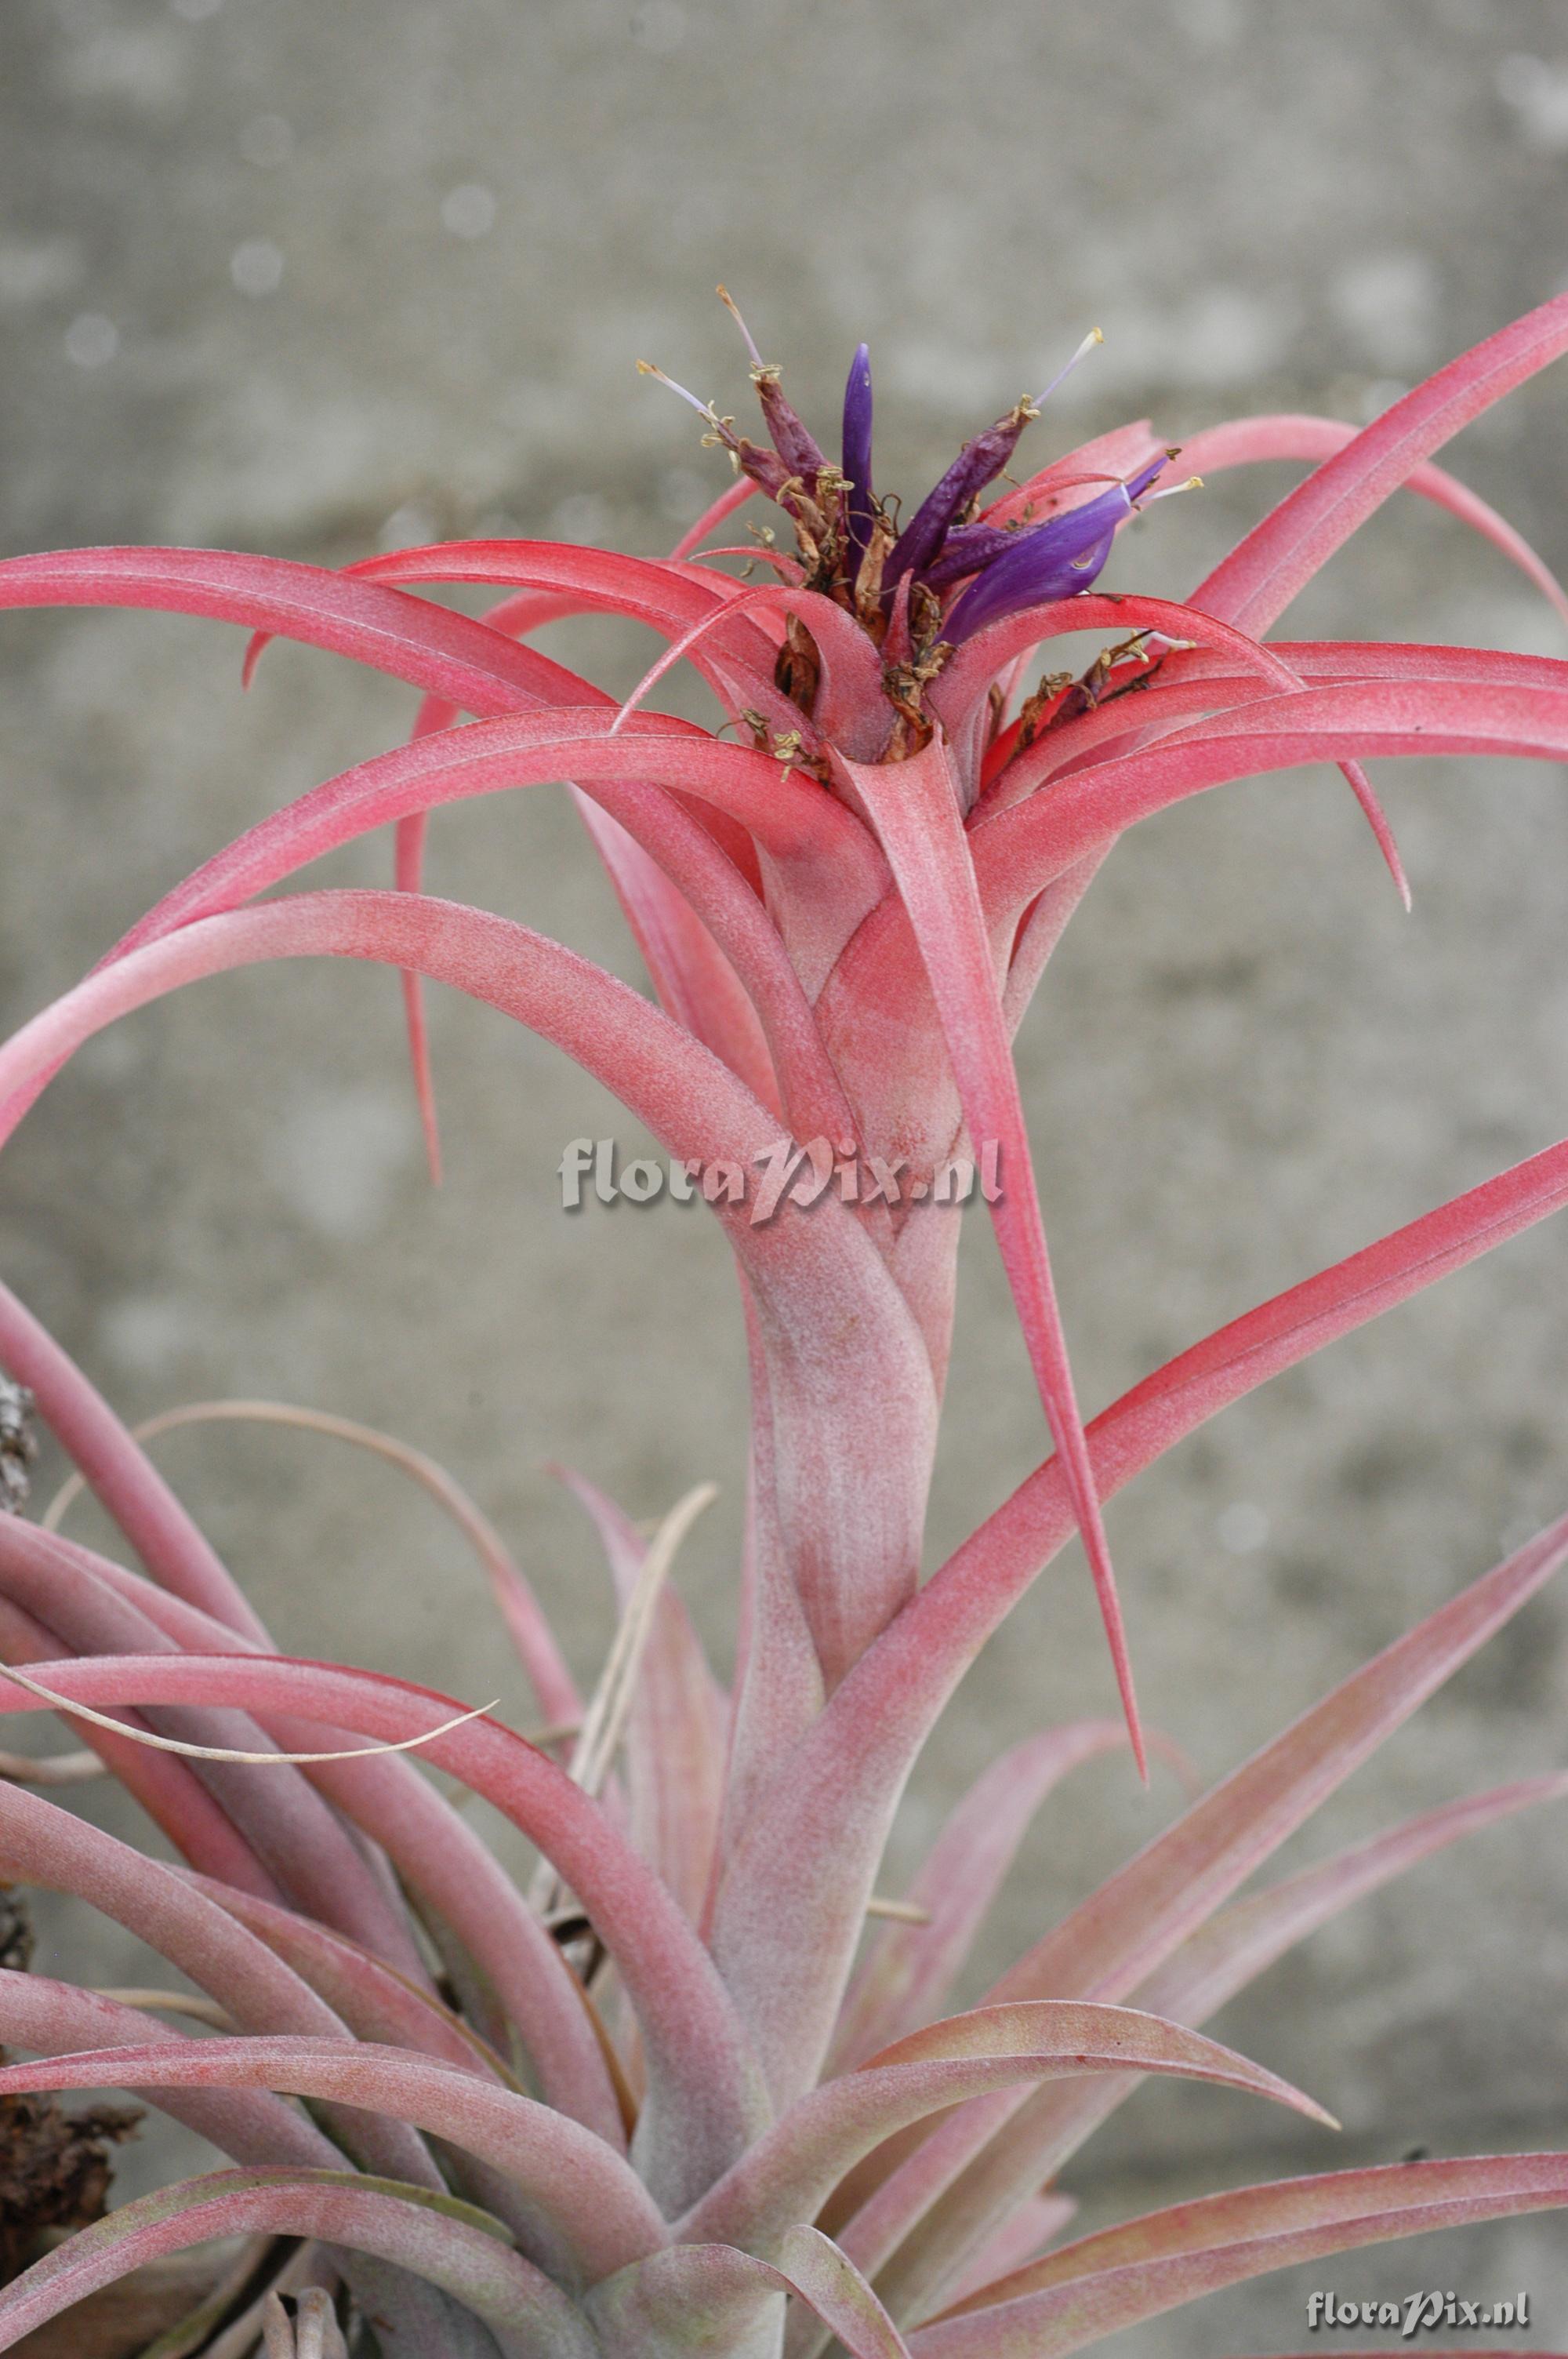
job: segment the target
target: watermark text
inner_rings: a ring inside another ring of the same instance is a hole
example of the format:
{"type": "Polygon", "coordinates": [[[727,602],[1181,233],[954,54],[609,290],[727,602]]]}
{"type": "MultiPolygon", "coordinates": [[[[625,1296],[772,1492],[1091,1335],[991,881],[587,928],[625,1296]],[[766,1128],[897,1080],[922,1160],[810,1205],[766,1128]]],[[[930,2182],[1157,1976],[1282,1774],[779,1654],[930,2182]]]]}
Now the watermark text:
{"type": "Polygon", "coordinates": [[[746,1160],[635,1158],[622,1164],[613,1138],[579,1138],[568,1143],[558,1166],[563,1209],[575,1212],[589,1202],[648,1204],[660,1199],[749,1207],[750,1225],[760,1226],[773,1222],[786,1204],[805,1212],[831,1193],[846,1204],[866,1206],[963,1205],[976,1196],[995,1204],[1002,1195],[1000,1141],[982,1141],[978,1158],[952,1156],[926,1175],[911,1174],[906,1158],[861,1154],[853,1143],[835,1143],[819,1136],[803,1145],[785,1137],[773,1142],[746,1160]]]}
{"type": "Polygon", "coordinates": [[[1404,2340],[1411,2340],[1422,2332],[1459,2329],[1527,2328],[1530,2324],[1530,2297],[1525,2291],[1490,2302],[1470,2301],[1451,2291],[1430,2289],[1394,2299],[1370,2300],[1347,2299],[1332,2292],[1314,2291],[1307,2299],[1308,2330],[1316,2332],[1324,2329],[1354,2329],[1371,2326],[1396,2327],[1404,2340]]]}

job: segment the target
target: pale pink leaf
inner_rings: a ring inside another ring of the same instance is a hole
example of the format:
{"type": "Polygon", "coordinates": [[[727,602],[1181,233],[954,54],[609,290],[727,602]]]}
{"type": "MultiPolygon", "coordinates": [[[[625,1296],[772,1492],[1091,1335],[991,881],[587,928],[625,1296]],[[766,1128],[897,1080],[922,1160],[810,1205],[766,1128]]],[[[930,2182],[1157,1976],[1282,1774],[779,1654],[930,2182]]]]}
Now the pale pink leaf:
{"type": "Polygon", "coordinates": [[[1002,1191],[989,1210],[1047,1419],[1062,1462],[1089,1561],[1136,1760],[1146,1776],[1146,1764],[1119,1603],[1065,1345],[1031,1160],[1027,1128],[1002,1013],[992,956],[959,814],[954,779],[938,739],[903,764],[844,766],[878,832],[930,981],[969,1136],[999,1149],[1002,1191]]]}
{"type": "Polygon", "coordinates": [[[1073,1768],[1125,1743],[1126,1729],[1114,1720],[1087,1720],[1067,1723],[1012,1745],[983,1772],[954,1811],[903,1897],[926,1916],[925,1923],[892,1923],[881,1928],[839,2012],[828,2069],[833,2074],[853,2069],[873,2052],[930,2019],[961,1969],[1036,1811],[1062,1777],[1073,1768]]]}
{"type": "MultiPolygon", "coordinates": [[[[634,1690],[626,1730],[633,1838],[695,1922],[700,1919],[713,1865],[722,1805],[729,1701],[716,1682],[686,1605],[668,1582],[660,1591],[634,1690]]],[[[562,1468],[561,1476],[592,1518],[604,1544],[622,1611],[629,1603],[646,1546],[613,1502],[579,1473],[562,1468]]]]}
{"type": "Polygon", "coordinates": [[[793,2220],[817,2212],[842,2175],[877,2145],[920,2117],[961,2104],[988,2090],[1030,2082],[1136,2069],[1210,2082],[1271,2099],[1332,2126],[1332,2117],[1290,2084],[1197,2034],[1141,2012],[1071,2001],[988,2006],[926,2027],[881,2052],[865,2065],[801,2096],[677,2224],[683,2238],[738,2240],[763,2247],[793,2220]]]}
{"type": "MultiPolygon", "coordinates": [[[[1568,1554],[1567,1516],[1386,1648],[1200,1801],[1032,1948],[994,1985],[989,1998],[1002,2005],[1052,1993],[1113,2002],[1138,1987],[1420,1704],[1545,1584],[1568,1554]]],[[[1044,2105],[992,2099],[938,2128],[924,2148],[885,2183],[846,2232],[847,2249],[882,2280],[897,2310],[917,2308],[945,2284],[974,2241],[1046,2176],[1056,2152],[1056,2125],[1044,2105]]]]}
{"type": "MultiPolygon", "coordinates": [[[[153,2261],[214,2239],[257,2233],[315,2239],[395,2264],[446,2292],[495,2329],[516,2359],[546,2349],[560,2359],[598,2359],[593,2338],[580,2313],[557,2286],[512,2251],[499,2224],[453,2197],[393,2182],[322,2170],[251,2169],[213,2173],[127,2202],[96,2225],[81,2231],[0,2290],[0,2351],[8,2349],[83,2297],[153,2261]]],[[[438,2359],[438,2346],[426,2343],[424,2359],[438,2359]]],[[[479,2351],[464,2338],[464,2354],[479,2351]]]]}
{"type": "Polygon", "coordinates": [[[236,624],[313,644],[445,696],[477,714],[496,714],[534,700],[547,660],[460,614],[367,581],[282,559],[186,549],[103,548],[53,552],[0,560],[0,607],[120,605],[183,613],[236,624]]]}
{"type": "Polygon", "coordinates": [[[917,2359],[1060,2359],[1118,2331],[1233,2284],[1282,2267],[1407,2235],[1523,2215],[1568,2204],[1568,2155],[1541,2154],[1392,2166],[1243,2189],[1151,2214],[1059,2249],[919,2331],[911,2340],[917,2359]]]}
{"type": "Polygon", "coordinates": [[[0,2068],[0,2095],[76,2088],[267,2090],[407,2124],[485,2162],[521,2195],[532,2256],[558,2278],[589,2285],[661,2246],[667,2237],[664,2221],[630,2166],[595,2136],[549,2107],[474,2075],[399,2048],[309,2038],[222,2038],[112,2046],[0,2068]]]}
{"type": "Polygon", "coordinates": [[[607,2359],[643,2359],[655,2348],[701,2348],[716,2354],[747,2349],[781,2294],[795,2294],[850,2359],[909,2359],[905,2346],[873,2291],[836,2246],[814,2227],[798,2223],[782,2235],[771,2262],[723,2244],[686,2244],[670,2246],[597,2290],[590,2306],[607,2359]],[[694,2332],[704,2338],[700,2346],[692,2343],[694,2332]]]}
{"type": "MultiPolygon", "coordinates": [[[[170,2024],[96,1992],[81,1989],[40,1973],[0,1970],[0,2045],[48,2059],[86,2049],[153,2045],[184,2047],[200,2046],[170,2024]]],[[[236,2162],[342,2168],[342,2157],[324,2132],[269,2093],[193,2088],[159,2092],[159,2109],[209,2140],[236,2162]]]]}
{"type": "MultiPolygon", "coordinates": [[[[640,2021],[648,2053],[652,2096],[639,2126],[641,2158],[666,2202],[679,2207],[741,2150],[765,2114],[755,2071],[727,1992],[675,1901],[588,1798],[548,1757],[492,1722],[481,1718],[429,1740],[426,1756],[484,1795],[543,1850],[585,1907],[615,1960],[640,2021]]],[[[114,1705],[138,1694],[154,1702],[238,1703],[265,1722],[282,1713],[373,1737],[427,1732],[450,1716],[428,1690],[379,1675],[280,1658],[176,1656],[103,1658],[49,1666],[49,1685],[75,1701],[114,1705]]]]}

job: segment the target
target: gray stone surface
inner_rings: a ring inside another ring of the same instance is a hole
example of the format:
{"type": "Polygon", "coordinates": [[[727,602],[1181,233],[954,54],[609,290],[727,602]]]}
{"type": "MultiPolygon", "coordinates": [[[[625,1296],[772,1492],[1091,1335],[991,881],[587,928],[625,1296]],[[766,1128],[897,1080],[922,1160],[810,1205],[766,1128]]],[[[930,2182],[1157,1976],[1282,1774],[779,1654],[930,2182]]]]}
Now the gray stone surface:
{"type": "MultiPolygon", "coordinates": [[[[657,549],[717,480],[685,414],[632,372],[643,352],[739,408],[745,380],[711,283],[731,283],[804,403],[828,413],[856,336],[874,345],[884,483],[914,485],[1098,320],[1108,342],[1036,435],[1040,451],[1146,411],[1170,434],[1265,407],[1370,416],[1403,384],[1563,284],[1568,26],[1548,0],[1125,0],[1116,11],[1003,0],[12,0],[0,30],[3,546],[178,538],[340,561],[380,542],[510,528],[657,549]]],[[[438,1197],[424,1183],[387,977],[286,970],[211,984],[95,1045],[27,1123],[0,1177],[0,1266],[131,1415],[205,1395],[281,1395],[389,1426],[443,1457],[505,1527],[590,1669],[608,1612],[592,1546],[543,1462],[572,1459],[646,1516],[710,1473],[726,1495],[690,1551],[687,1587],[722,1654],[741,1492],[744,1370],[726,1257],[716,1234],[669,1210],[562,1219],[553,1171],[569,1136],[635,1130],[554,1053],[455,999],[433,1010],[449,1174],[438,1197]]],[[[1563,782],[1547,767],[1453,763],[1384,768],[1417,899],[1404,920],[1343,785],[1318,772],[1234,789],[1145,828],[1118,853],[1070,935],[1021,1051],[1083,1393],[1094,1404],[1237,1310],[1562,1134],[1568,1094],[1563,782]]],[[[1116,1506],[1111,1521],[1148,1712],[1216,1773],[1565,1503],[1563,1234],[1547,1227],[1233,1412],[1116,1506]]],[[[11,616],[1,632],[0,1016],[25,1018],[208,849],[406,725],[407,693],[320,657],[278,648],[242,699],[235,633],[159,617],[11,616]]],[[[1568,1878],[1554,1821],[1497,1831],[1345,1920],[1222,2018],[1221,2030],[1336,2108],[1356,2155],[1562,2142],[1568,1878]]],[[[524,1707],[472,1570],[434,1513],[330,1444],[231,1431],[174,1436],[163,1458],[287,1641],[524,1707]]],[[[1563,1760],[1563,1604],[1543,1600],[1334,1804],[1303,1859],[1444,1797],[1563,1760]]],[[[1295,627],[1557,649],[1553,622],[1495,553],[1404,500],[1300,603],[1295,627]]],[[[914,1787],[904,1854],[1000,1740],[1111,1698],[1077,1557],[1055,1569],[976,1671],[914,1787]]],[[[505,908],[635,976],[611,901],[564,801],[551,791],[468,809],[434,830],[435,886],[505,908]]],[[[1329,2167],[1334,2142],[1222,2097],[1169,2090],[1140,2097],[1076,2174],[1098,2215],[1253,2173],[1329,2167]]],[[[932,1562],[1034,1462],[1041,1428],[992,1252],[976,1224],[933,1527],[932,1562]]],[[[1101,1764],[1049,1810],[994,1933],[999,1962],[1159,1822],[1173,1798],[1101,1764]]],[[[1454,464],[1568,570],[1561,373],[1525,390],[1455,447],[1454,464]]],[[[1115,580],[1179,593],[1291,477],[1269,469],[1156,512],[1118,555],[1115,580]]],[[[1138,2359],[1304,2343],[1304,2292],[1282,2278],[1120,2345],[1138,2359]]],[[[1543,2332],[1568,2322],[1560,2234],[1526,2225],[1450,2245],[1440,2274],[1461,2289],[1533,2283],[1543,2332]]],[[[1433,2280],[1439,2248],[1418,2245],[1307,2276],[1381,2294],[1433,2280]]],[[[548,642],[611,684],[636,677],[643,644],[598,625],[548,642]]],[[[380,844],[330,864],[335,878],[382,878],[380,844]]],[[[48,1960],[81,1959],[75,1912],[59,1913],[48,1960]]]]}

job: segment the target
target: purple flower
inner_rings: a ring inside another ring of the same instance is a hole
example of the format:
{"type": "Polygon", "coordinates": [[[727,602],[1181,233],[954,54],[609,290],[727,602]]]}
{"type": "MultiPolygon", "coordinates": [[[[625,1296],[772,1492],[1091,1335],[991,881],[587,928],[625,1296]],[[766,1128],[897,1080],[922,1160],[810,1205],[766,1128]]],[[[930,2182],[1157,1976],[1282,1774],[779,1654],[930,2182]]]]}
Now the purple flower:
{"type": "Polygon", "coordinates": [[[925,662],[937,644],[958,645],[989,623],[1034,604],[1056,602],[1089,588],[1107,560],[1116,531],[1173,453],[1163,453],[1125,483],[1109,482],[1104,494],[1041,525],[1000,527],[973,514],[978,495],[1004,472],[1024,429],[1065,377],[1101,339],[1093,330],[1039,397],[1026,399],[968,441],[894,539],[873,490],[872,383],[868,344],[857,346],[843,396],[842,468],[834,467],[780,389],[778,368],[765,362],[734,304],[721,287],[719,291],[743,334],[772,447],[757,446],[737,432],[733,421],[646,364],[638,364],[691,403],[741,470],[792,517],[796,527],[802,585],[850,611],[892,663],[925,662]],[[881,547],[862,598],[860,578],[881,529],[881,547]]]}
{"type": "Polygon", "coordinates": [[[994,533],[995,541],[1009,544],[993,549],[984,569],[943,620],[942,636],[953,645],[959,645],[983,627],[1025,608],[1069,597],[1090,587],[1108,557],[1117,528],[1168,462],[1163,452],[1124,484],[1115,484],[1080,506],[1019,534],[994,533]]]}

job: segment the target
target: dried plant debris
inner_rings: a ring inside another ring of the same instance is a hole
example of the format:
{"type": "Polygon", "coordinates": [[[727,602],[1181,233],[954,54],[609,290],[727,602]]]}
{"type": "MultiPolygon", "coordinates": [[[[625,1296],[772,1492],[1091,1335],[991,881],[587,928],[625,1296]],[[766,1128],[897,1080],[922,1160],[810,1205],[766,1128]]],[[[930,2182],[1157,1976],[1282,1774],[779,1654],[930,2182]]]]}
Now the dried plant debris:
{"type": "Polygon", "coordinates": [[[34,1946],[34,1935],[30,1916],[21,1894],[15,1886],[0,1883],[0,1969],[14,1972],[26,1972],[30,1962],[34,1946]]]}
{"type": "MultiPolygon", "coordinates": [[[[23,2094],[0,2099],[0,2283],[6,2282],[35,2257],[44,2232],[84,2226],[102,2216],[112,2174],[109,2149],[131,2135],[143,2116],[135,2109],[99,2106],[70,2116],[51,2097],[23,2094]]],[[[16,1887],[0,1884],[0,1970],[25,1973],[34,1948],[33,1928],[24,1897],[16,1887]]]]}
{"type": "Polygon", "coordinates": [[[30,1491],[29,1468],[37,1453],[37,1441],[32,1421],[33,1396],[27,1388],[12,1384],[0,1375],[0,1513],[18,1513],[24,1507],[30,1491]]]}
{"type": "Polygon", "coordinates": [[[46,2231],[81,2229],[103,2217],[112,2176],[111,2150],[134,2134],[143,2116],[137,2109],[103,2105],[70,2114],[49,2096],[18,2095],[0,2099],[0,2283],[7,2282],[37,2257],[46,2231]]]}

